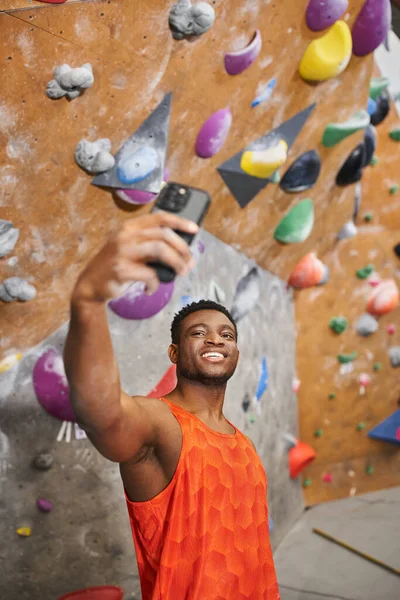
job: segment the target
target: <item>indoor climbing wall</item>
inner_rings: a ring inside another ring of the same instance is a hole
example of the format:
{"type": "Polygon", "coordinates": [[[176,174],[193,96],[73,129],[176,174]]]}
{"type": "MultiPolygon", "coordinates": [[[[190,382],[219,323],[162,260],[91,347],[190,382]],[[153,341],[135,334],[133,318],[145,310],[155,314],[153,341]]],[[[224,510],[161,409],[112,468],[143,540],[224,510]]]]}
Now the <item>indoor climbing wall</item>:
{"type": "MultiPolygon", "coordinates": [[[[49,598],[90,585],[119,584],[128,593],[138,593],[139,587],[132,540],[118,466],[102,458],[75,424],[68,399],[68,388],[61,358],[66,332],[65,325],[38,346],[26,354],[12,371],[14,379],[1,393],[3,433],[1,495],[9,526],[3,533],[3,546],[8,549],[1,589],[8,591],[8,597],[39,598],[44,581],[49,598]],[[18,539],[16,528],[23,534],[30,527],[31,535],[26,539],[18,539]]],[[[301,482],[290,479],[287,467],[288,448],[282,432],[297,436],[297,399],[292,389],[295,359],[294,314],[292,295],[280,279],[260,269],[251,261],[203,230],[194,243],[197,265],[187,280],[181,278],[168,289],[162,289],[156,303],[150,306],[140,288],[135,288],[120,301],[112,302],[109,311],[109,323],[124,388],[128,393],[148,395],[156,386],[171,390],[173,378],[167,352],[170,341],[170,325],[174,313],[190,301],[205,298],[222,301],[231,308],[238,321],[238,334],[242,352],[238,369],[228,386],[225,410],[227,418],[253,439],[268,471],[269,485],[269,512],[272,543],[276,546],[303,510],[301,482]],[[222,259],[215,265],[216,254],[222,259]]]]}
{"type": "MultiPolygon", "coordinates": [[[[400,255],[393,250],[400,241],[400,179],[399,174],[400,146],[395,134],[400,122],[400,104],[392,104],[387,118],[377,126],[377,144],[372,165],[364,171],[358,190],[361,202],[356,224],[358,232],[356,236],[336,242],[332,239],[332,247],[323,255],[323,261],[331,270],[332,278],[326,287],[300,291],[296,297],[297,347],[297,367],[302,379],[299,396],[301,438],[313,446],[318,458],[304,473],[305,501],[312,504],[400,484],[400,400],[399,371],[394,367],[400,364],[399,345],[400,314],[395,301],[400,277],[400,255]],[[352,354],[355,360],[341,365],[337,357],[352,354]],[[378,297],[383,307],[394,309],[380,315],[378,297]],[[376,440],[367,435],[376,428],[376,440]],[[385,427],[376,427],[385,422],[385,427]]],[[[400,75],[395,57],[400,50],[400,40],[391,34],[391,57],[381,48],[377,57],[384,75],[394,75],[391,81],[392,97],[400,92],[400,75]]],[[[381,77],[382,73],[375,66],[374,77],[381,77]]]]}
{"type": "MultiPolygon", "coordinates": [[[[294,358],[289,355],[282,404],[300,387],[300,440],[294,427],[273,419],[280,459],[270,464],[268,440],[261,437],[261,425],[270,419],[267,380],[277,376],[272,365],[282,359],[276,348],[282,332],[268,313],[263,342],[250,338],[245,350],[260,379],[255,392],[241,390],[230,410],[237,410],[257,443],[274,481],[296,475],[317,456],[306,475],[307,499],[312,502],[380,486],[371,458],[375,452],[386,466],[384,486],[398,483],[393,449],[364,439],[363,467],[340,467],[355,456],[367,430],[354,431],[361,422],[373,426],[391,413],[392,399],[384,409],[380,391],[394,391],[394,372],[383,355],[381,371],[368,372],[368,365],[383,349],[384,317],[374,338],[351,337],[353,320],[365,313],[370,282],[358,279],[353,272],[372,263],[382,279],[398,279],[392,247],[396,241],[395,191],[395,140],[388,138],[389,119],[379,125],[390,102],[384,84],[378,82],[369,90],[373,66],[372,51],[384,40],[389,24],[388,1],[362,0],[330,2],[239,0],[209,2],[198,20],[188,3],[181,3],[182,12],[163,0],[127,2],[72,2],[56,5],[16,0],[0,6],[0,23],[4,41],[0,56],[4,86],[1,104],[1,195],[0,264],[1,390],[8,403],[19,397],[18,385],[32,385],[33,363],[29,357],[31,371],[19,371],[31,348],[49,337],[68,317],[70,292],[83,265],[114,228],[125,219],[149,211],[146,206],[167,178],[207,189],[213,201],[204,226],[208,232],[238,252],[238,262],[250,259],[296,288],[327,284],[323,287],[296,292],[298,361],[296,381],[294,358]],[[345,316],[351,325],[342,334],[330,332],[329,323],[335,317],[345,316]],[[359,398],[360,374],[370,375],[364,394],[359,398]],[[258,342],[267,344],[268,354],[254,357],[258,342]],[[384,205],[376,193],[378,178],[388,200],[384,205]],[[363,483],[340,485],[343,474],[363,483]],[[375,152],[376,137],[371,124],[376,125],[382,147],[375,152]],[[382,153],[383,168],[369,163],[382,153]],[[371,411],[361,413],[362,401],[371,411]],[[355,220],[360,234],[354,238],[355,220]],[[336,393],[330,405],[326,396],[336,393]]],[[[255,271],[244,274],[232,268],[235,277],[224,294],[234,304],[234,289],[245,290],[256,320],[256,303],[267,310],[268,299],[258,296],[255,271]]],[[[65,379],[49,390],[39,374],[49,365],[45,357],[38,367],[37,384],[44,406],[56,398],[62,406],[66,396],[65,379]]],[[[137,310],[135,290],[112,307],[120,319],[137,310]]],[[[218,273],[225,259],[214,242],[209,269],[218,273]]],[[[172,289],[160,290],[166,316],[172,309],[172,289]]],[[[51,370],[57,373],[62,366],[59,357],[50,355],[51,370]]],[[[33,394],[20,411],[30,413],[33,394]]],[[[283,305],[289,299],[282,294],[272,301],[283,305]]],[[[395,282],[385,296],[396,297],[395,282]]],[[[288,488],[275,484],[283,499],[288,488]]],[[[205,295],[202,287],[185,294],[205,295]]],[[[62,435],[70,436],[74,429],[66,425],[62,435]]],[[[140,309],[151,312],[154,299],[140,309]]],[[[3,457],[10,443],[3,437],[3,457]]],[[[25,428],[36,421],[27,417],[25,428]]],[[[129,376],[123,379],[131,392],[129,376]]]]}

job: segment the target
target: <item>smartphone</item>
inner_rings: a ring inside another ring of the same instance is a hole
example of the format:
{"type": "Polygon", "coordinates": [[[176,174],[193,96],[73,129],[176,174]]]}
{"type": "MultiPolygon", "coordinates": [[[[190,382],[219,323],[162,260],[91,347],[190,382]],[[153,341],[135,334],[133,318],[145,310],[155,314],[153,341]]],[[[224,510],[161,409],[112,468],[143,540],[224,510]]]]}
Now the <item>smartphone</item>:
{"type": "MultiPolygon", "coordinates": [[[[190,220],[194,222],[200,227],[205,217],[211,202],[210,196],[206,191],[174,182],[169,182],[161,191],[156,200],[151,212],[163,211],[173,213],[190,220]]],[[[162,263],[149,263],[149,265],[156,270],[159,280],[164,283],[172,282],[177,273],[169,266],[162,263]]],[[[191,234],[175,230],[178,235],[190,245],[193,240],[195,234],[191,234]]]]}

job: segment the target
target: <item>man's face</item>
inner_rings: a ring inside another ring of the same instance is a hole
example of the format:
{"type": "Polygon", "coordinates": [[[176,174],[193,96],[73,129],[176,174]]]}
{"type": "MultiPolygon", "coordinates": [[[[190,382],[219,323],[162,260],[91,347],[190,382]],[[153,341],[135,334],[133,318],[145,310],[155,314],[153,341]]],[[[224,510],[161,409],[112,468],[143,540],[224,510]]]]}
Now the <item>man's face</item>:
{"type": "Polygon", "coordinates": [[[179,345],[173,346],[176,351],[172,354],[176,357],[178,375],[181,375],[187,379],[211,386],[223,385],[231,378],[235,371],[239,357],[234,326],[224,314],[218,311],[210,310],[201,310],[188,315],[181,324],[179,345]]]}

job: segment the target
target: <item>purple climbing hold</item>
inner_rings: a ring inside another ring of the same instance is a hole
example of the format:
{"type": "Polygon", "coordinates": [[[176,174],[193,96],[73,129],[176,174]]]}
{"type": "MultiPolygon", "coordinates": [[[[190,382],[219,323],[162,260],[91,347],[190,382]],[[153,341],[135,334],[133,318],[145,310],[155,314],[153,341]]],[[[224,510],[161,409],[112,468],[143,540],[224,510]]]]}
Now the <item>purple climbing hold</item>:
{"type": "Polygon", "coordinates": [[[390,0],[367,0],[361,10],[353,27],[352,33],[353,41],[353,53],[358,56],[363,56],[371,53],[385,40],[391,25],[392,12],[390,0]]]}
{"type": "Polygon", "coordinates": [[[242,49],[225,54],[224,61],[226,72],[230,75],[236,75],[241,73],[249,67],[257,58],[260,53],[262,46],[262,40],[260,31],[258,29],[249,45],[242,49]]]}
{"type": "Polygon", "coordinates": [[[51,512],[51,511],[53,508],[53,504],[51,501],[44,498],[39,498],[37,501],[37,505],[39,509],[43,512],[51,512]]]}
{"type": "Polygon", "coordinates": [[[307,7],[306,14],[306,20],[308,28],[314,31],[320,31],[329,27],[332,25],[341,17],[348,7],[348,0],[310,0],[307,7]]]}
{"type": "Polygon", "coordinates": [[[196,142],[195,150],[197,155],[202,158],[210,158],[220,151],[228,135],[232,122],[232,114],[229,108],[224,108],[216,112],[210,117],[207,120],[200,129],[196,142]]]}
{"type": "Polygon", "coordinates": [[[133,283],[123,295],[111,301],[108,305],[114,313],[123,318],[133,320],[140,320],[149,318],[157,314],[167,305],[171,298],[174,290],[174,281],[167,283],[161,283],[159,287],[154,294],[147,295],[144,290],[144,284],[140,282],[133,283]]]}
{"type": "Polygon", "coordinates": [[[65,372],[62,355],[56,350],[52,348],[43,353],[37,361],[33,370],[33,385],[35,393],[40,404],[52,415],[63,421],[75,421],[75,415],[72,408],[69,397],[69,387],[65,372]]]}

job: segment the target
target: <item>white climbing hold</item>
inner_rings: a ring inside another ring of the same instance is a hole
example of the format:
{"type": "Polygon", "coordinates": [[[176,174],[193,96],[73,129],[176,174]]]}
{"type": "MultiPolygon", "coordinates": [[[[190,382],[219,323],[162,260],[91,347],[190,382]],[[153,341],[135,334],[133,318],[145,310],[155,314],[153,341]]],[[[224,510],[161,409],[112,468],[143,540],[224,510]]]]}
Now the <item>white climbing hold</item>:
{"type": "Polygon", "coordinates": [[[18,277],[12,277],[5,280],[0,285],[0,299],[4,302],[12,302],[18,300],[23,301],[27,301],[35,298],[36,294],[36,290],[34,286],[30,284],[25,280],[18,277]]]}
{"type": "Polygon", "coordinates": [[[10,221],[0,219],[0,258],[4,257],[12,251],[18,239],[20,230],[14,227],[10,221]]]}
{"type": "Polygon", "coordinates": [[[174,39],[181,40],[188,36],[198,36],[206,32],[213,25],[215,18],[215,12],[212,6],[204,2],[198,2],[192,6],[190,0],[180,0],[172,6],[169,16],[169,25],[174,39]]]}
{"type": "Polygon", "coordinates": [[[358,231],[353,221],[347,221],[349,222],[345,223],[339,232],[337,236],[338,240],[349,239],[357,235],[358,231]]]}
{"type": "Polygon", "coordinates": [[[91,87],[94,82],[94,77],[91,64],[87,63],[77,68],[71,68],[68,64],[64,64],[56,68],[54,72],[54,78],[48,83],[46,93],[49,98],[56,99],[66,96],[70,99],[76,98],[85,89],[91,87]]]}
{"type": "Polygon", "coordinates": [[[111,141],[106,138],[96,140],[95,142],[90,142],[85,139],[80,140],[77,145],[74,154],[75,161],[80,167],[90,173],[96,174],[104,172],[112,168],[115,164],[115,160],[110,152],[111,148],[111,141]]]}

